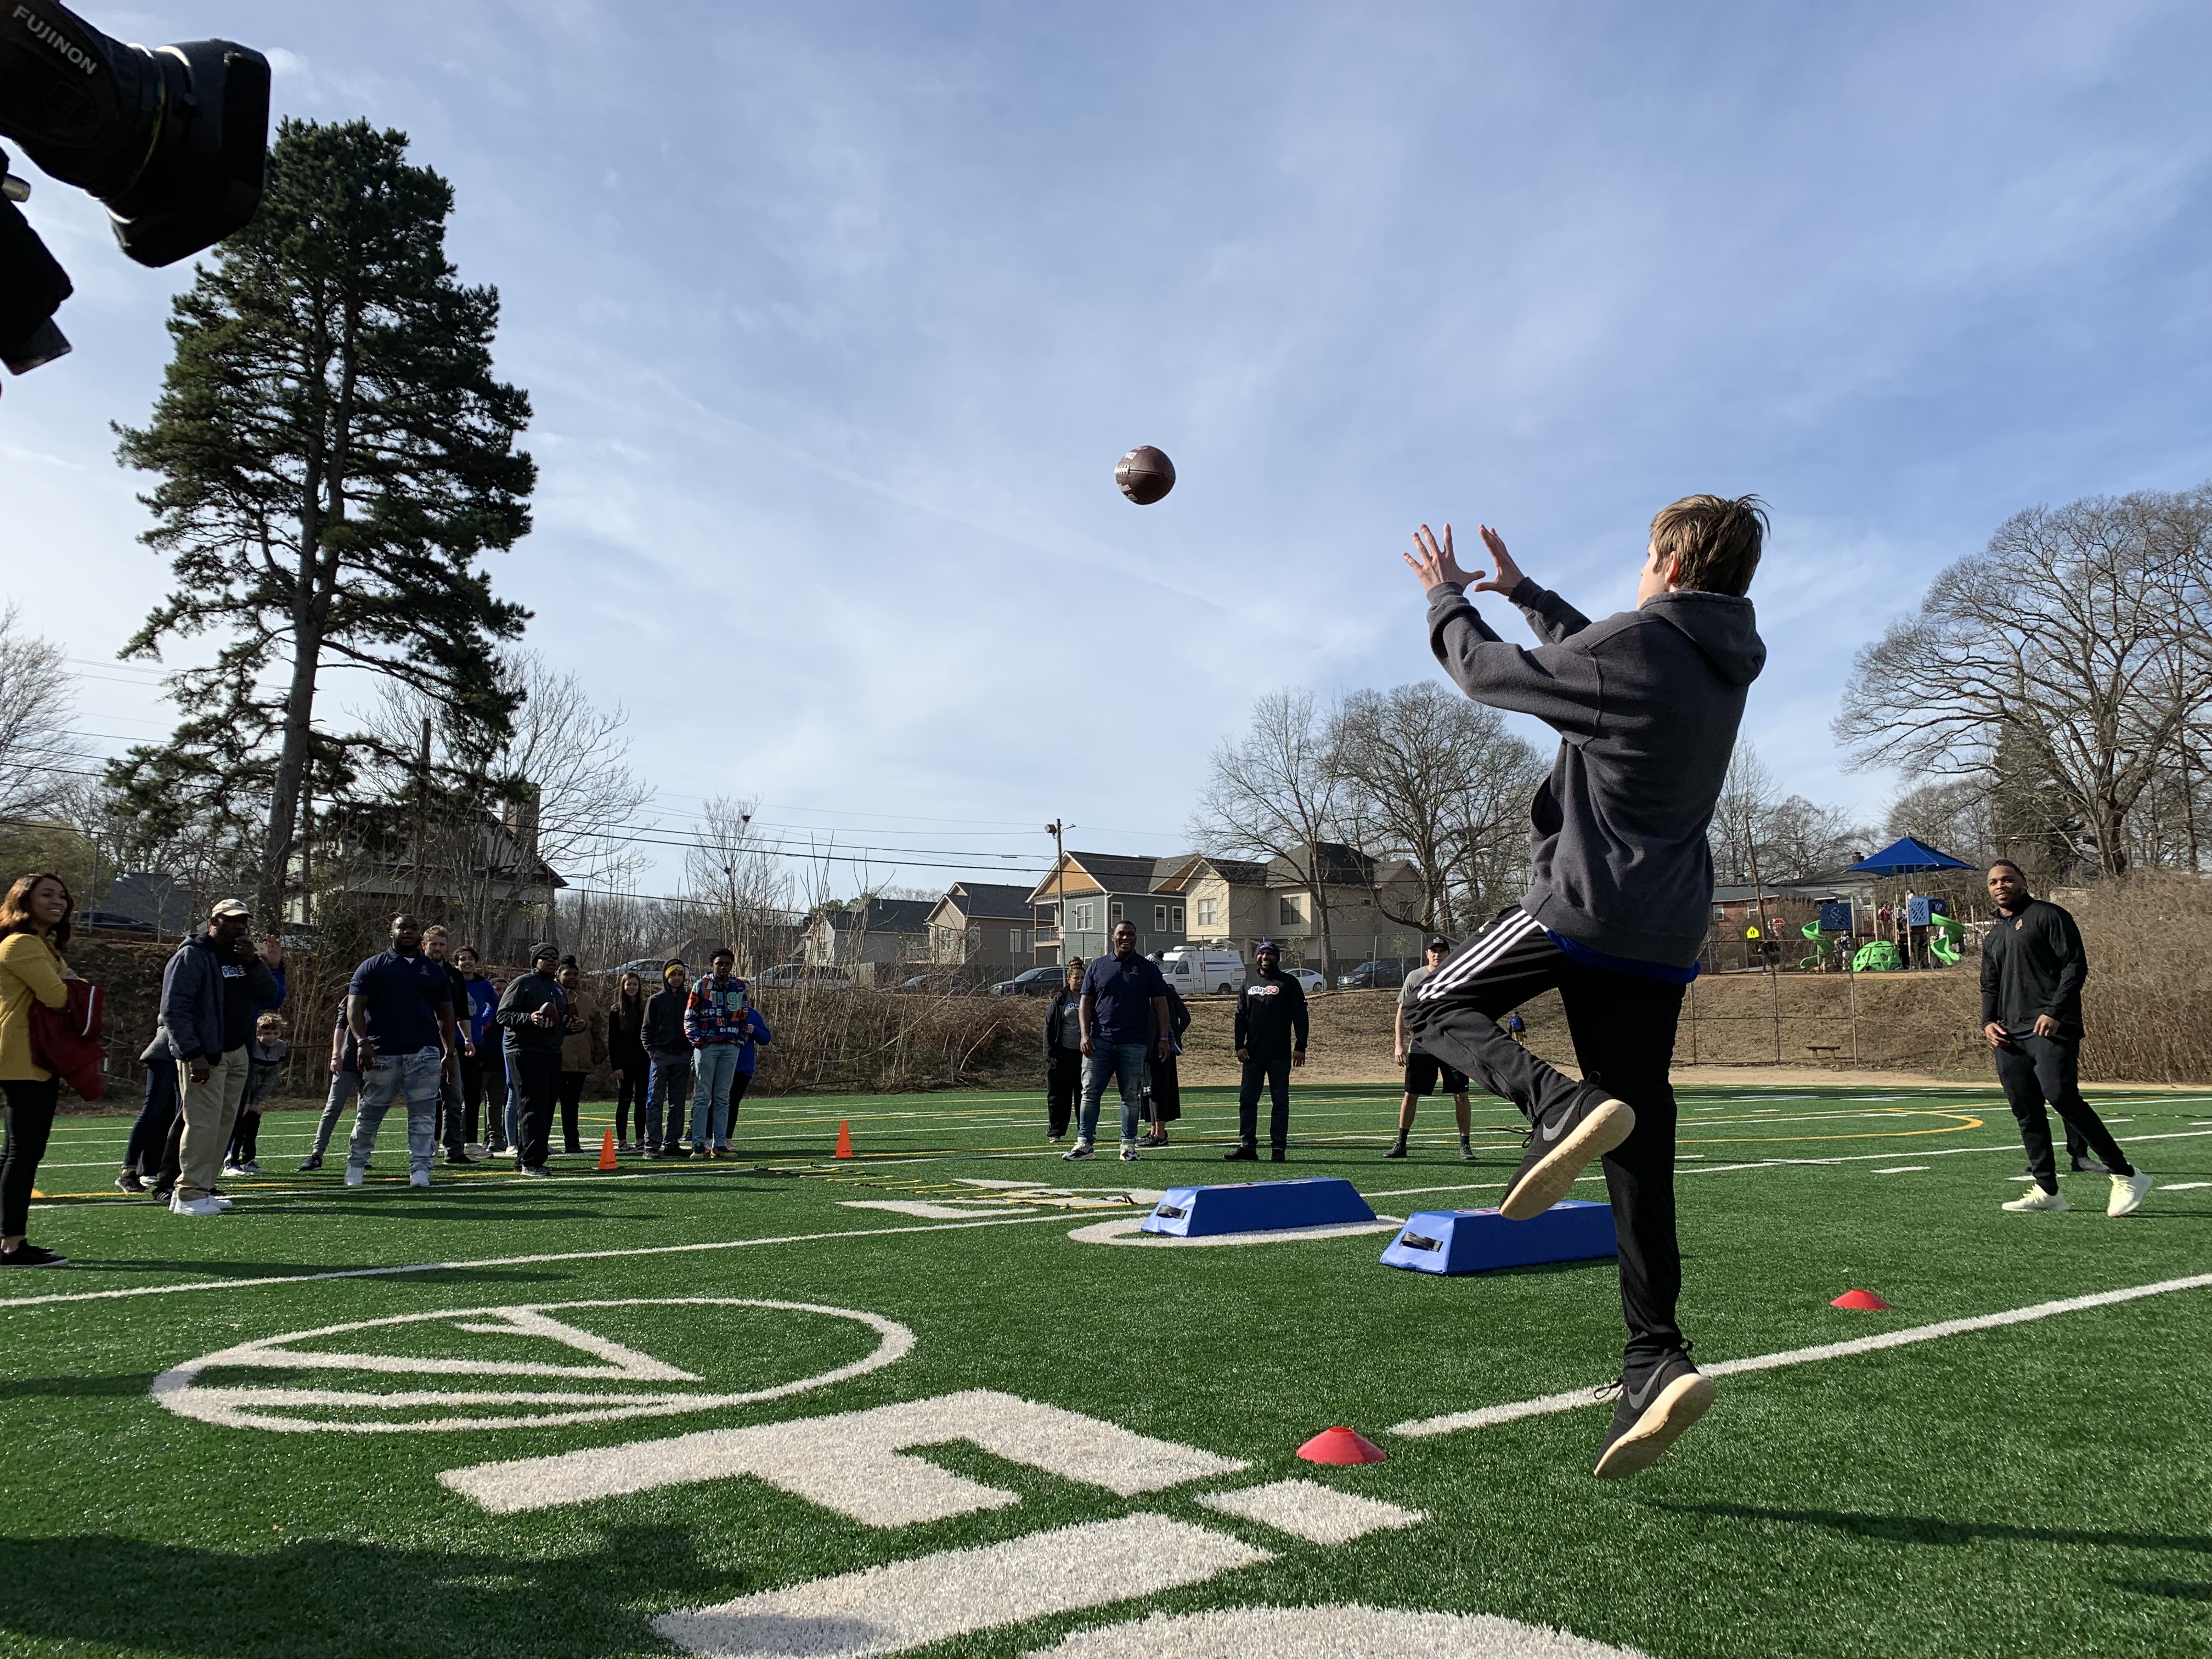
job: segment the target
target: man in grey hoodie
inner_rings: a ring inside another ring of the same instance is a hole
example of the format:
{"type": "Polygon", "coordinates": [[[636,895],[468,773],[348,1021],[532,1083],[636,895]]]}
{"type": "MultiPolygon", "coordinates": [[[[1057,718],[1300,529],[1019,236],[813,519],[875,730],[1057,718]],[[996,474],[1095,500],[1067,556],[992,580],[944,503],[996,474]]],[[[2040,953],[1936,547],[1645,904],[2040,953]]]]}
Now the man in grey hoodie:
{"type": "Polygon", "coordinates": [[[1758,499],[1692,495],[1656,515],[1635,609],[1595,623],[1522,574],[1495,532],[1481,530],[1494,570],[1471,575],[1456,564],[1449,526],[1440,543],[1424,525],[1407,558],[1428,594],[1431,647],[1457,684],[1478,702],[1537,716],[1562,734],[1554,769],[1532,804],[1532,885],[1521,904],[1503,913],[1419,987],[1407,1023],[1423,1048],[1518,1105],[1533,1124],[1528,1150],[1499,1205],[1508,1218],[1530,1219],[1567,1194],[1584,1167],[1601,1156],[1615,1220],[1626,1343],[1618,1404],[1594,1472],[1609,1479],[1640,1472],[1710,1407],[1714,1384],[1695,1369],[1674,1316],[1681,1275],[1673,1194],[1676,1108],[1668,1078],[1678,1015],[1709,925],[1712,872],[1706,835],[1751,684],[1765,661],[1747,591],[1768,526],[1758,499]],[[1574,1082],[1514,1042],[1497,1023],[1510,1009],[1555,988],[1562,996],[1583,1079],[1574,1082]],[[1468,592],[1499,593],[1522,611],[1541,643],[1532,651],[1503,642],[1466,599],[1468,592]]]}

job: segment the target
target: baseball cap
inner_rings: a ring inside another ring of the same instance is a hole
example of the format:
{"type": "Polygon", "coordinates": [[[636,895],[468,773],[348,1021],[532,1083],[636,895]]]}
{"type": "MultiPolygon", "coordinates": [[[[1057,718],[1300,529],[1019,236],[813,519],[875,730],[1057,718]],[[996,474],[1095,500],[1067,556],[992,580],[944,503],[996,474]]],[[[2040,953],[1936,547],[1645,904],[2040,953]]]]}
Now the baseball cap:
{"type": "Polygon", "coordinates": [[[238,898],[227,898],[219,901],[211,906],[210,914],[211,917],[251,916],[251,907],[238,898]]]}
{"type": "Polygon", "coordinates": [[[1441,935],[1431,936],[1426,942],[1426,950],[1447,953],[1453,948],[1449,939],[1441,935]]]}

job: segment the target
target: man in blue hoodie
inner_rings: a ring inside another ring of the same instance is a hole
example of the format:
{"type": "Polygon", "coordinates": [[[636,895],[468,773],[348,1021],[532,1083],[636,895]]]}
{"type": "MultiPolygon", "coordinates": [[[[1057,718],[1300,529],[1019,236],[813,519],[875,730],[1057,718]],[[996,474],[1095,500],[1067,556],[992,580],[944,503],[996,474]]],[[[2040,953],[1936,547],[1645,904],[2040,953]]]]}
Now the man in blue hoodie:
{"type": "Polygon", "coordinates": [[[1584,1167],[1601,1157],[1615,1220],[1624,1316],[1629,1330],[1616,1409],[1594,1473],[1612,1479],[1644,1469],[1711,1406],[1714,1385],[1692,1365],[1675,1316],[1681,1273],[1673,1192],[1675,1106],[1668,1078],[1679,1011],[1708,930],[1713,878],[1706,836],[1752,683],[1765,661],[1747,591],[1768,526],[1758,498],[1692,495],[1655,516],[1634,610],[1595,623],[1522,574],[1496,532],[1481,530],[1493,571],[1471,574],[1456,565],[1449,525],[1440,542],[1424,525],[1407,560],[1427,592],[1431,648],[1456,683],[1480,703],[1537,716],[1562,734],[1554,769],[1532,805],[1532,885],[1521,904],[1501,914],[1419,987],[1407,1023],[1424,1049],[1517,1104],[1532,1123],[1529,1148],[1499,1204],[1508,1218],[1529,1219],[1568,1194],[1584,1167]],[[1513,1040],[1497,1022],[1510,1010],[1551,988],[1560,992],[1583,1078],[1572,1081],[1513,1040]],[[1532,651],[1503,642],[1468,603],[1468,592],[1498,593],[1520,610],[1541,643],[1532,651]]]}

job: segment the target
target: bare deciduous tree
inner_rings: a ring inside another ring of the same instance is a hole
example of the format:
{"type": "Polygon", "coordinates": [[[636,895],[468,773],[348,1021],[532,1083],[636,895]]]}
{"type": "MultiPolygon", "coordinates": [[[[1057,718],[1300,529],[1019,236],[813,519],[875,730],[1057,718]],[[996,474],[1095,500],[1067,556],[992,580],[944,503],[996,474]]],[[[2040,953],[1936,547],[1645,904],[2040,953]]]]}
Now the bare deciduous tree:
{"type": "Polygon", "coordinates": [[[1335,963],[1328,900],[1328,883],[1340,873],[1330,866],[1327,848],[1337,829],[1346,783],[1336,765],[1328,729],[1310,691],[1286,690],[1265,695],[1255,703],[1249,732],[1240,740],[1225,740],[1213,751],[1208,780],[1188,826],[1193,839],[1208,851],[1226,854],[1281,859],[1309,895],[1322,948],[1324,973],[1334,978],[1335,963]]]}
{"type": "Polygon", "coordinates": [[[67,668],[64,647],[23,628],[17,606],[11,605],[0,612],[0,817],[37,820],[54,816],[70,802],[79,773],[89,765],[68,731],[75,704],[75,678],[67,668]]]}
{"type": "Polygon", "coordinates": [[[788,932],[793,884],[789,872],[751,826],[759,800],[718,797],[708,802],[685,854],[686,893],[701,905],[700,925],[718,927],[721,939],[738,953],[741,972],[756,973],[770,964],[762,960],[763,944],[781,940],[788,932]]]}
{"type": "MultiPolygon", "coordinates": [[[[1859,653],[1834,730],[1858,766],[1893,765],[1948,777],[1990,773],[2002,763],[2047,783],[2063,799],[2077,856],[2111,876],[2130,866],[2131,817],[2164,769],[2178,766],[2185,782],[2212,709],[2212,644],[2208,644],[2208,577],[2212,575],[2212,489],[2086,498],[2057,509],[2037,507],[2006,521],[1983,552],[1959,560],[1936,575],[1917,614],[1859,653]]],[[[2185,811],[2194,824],[2193,793],[2185,811]]]]}

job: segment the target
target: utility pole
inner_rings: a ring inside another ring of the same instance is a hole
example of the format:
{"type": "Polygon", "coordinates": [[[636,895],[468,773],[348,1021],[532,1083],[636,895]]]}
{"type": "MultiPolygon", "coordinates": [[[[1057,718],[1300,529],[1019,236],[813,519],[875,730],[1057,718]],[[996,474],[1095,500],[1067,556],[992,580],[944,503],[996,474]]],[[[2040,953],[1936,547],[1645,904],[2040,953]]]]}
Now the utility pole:
{"type": "Polygon", "coordinates": [[[1054,836],[1055,842],[1055,904],[1056,918],[1060,936],[1058,962],[1063,972],[1069,960],[1067,920],[1065,902],[1065,864],[1064,836],[1066,826],[1062,820],[1057,819],[1044,826],[1045,831],[1054,836]]]}
{"type": "Polygon", "coordinates": [[[426,897],[425,866],[432,720],[427,714],[422,719],[417,769],[417,798],[414,831],[412,894],[410,909],[419,920],[422,916],[426,897]]]}

